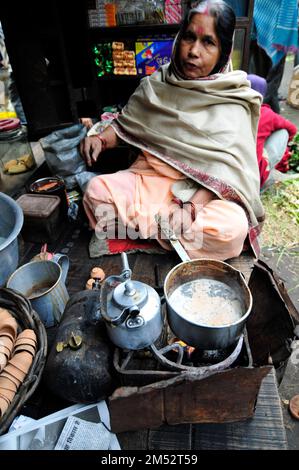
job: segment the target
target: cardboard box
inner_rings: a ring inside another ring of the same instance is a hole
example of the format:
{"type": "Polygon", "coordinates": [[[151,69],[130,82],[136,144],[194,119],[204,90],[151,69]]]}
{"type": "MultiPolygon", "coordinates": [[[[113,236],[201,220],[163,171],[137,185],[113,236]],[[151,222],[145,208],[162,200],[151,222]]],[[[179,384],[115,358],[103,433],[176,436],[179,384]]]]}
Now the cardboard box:
{"type": "Polygon", "coordinates": [[[136,66],[138,75],[150,75],[157,70],[161,66],[165,64],[170,62],[171,56],[172,51],[173,39],[168,39],[166,40],[138,41],[137,40],[135,44],[136,56],[136,66]]]}

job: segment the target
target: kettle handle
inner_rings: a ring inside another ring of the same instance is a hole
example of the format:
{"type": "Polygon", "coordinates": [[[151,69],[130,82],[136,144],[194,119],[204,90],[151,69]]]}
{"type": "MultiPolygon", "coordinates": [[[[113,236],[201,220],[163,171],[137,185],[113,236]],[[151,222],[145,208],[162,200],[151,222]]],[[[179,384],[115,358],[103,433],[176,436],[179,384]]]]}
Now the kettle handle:
{"type": "Polygon", "coordinates": [[[124,322],[129,315],[136,316],[139,312],[138,306],[127,307],[123,309],[119,316],[112,318],[108,315],[107,307],[108,303],[112,301],[113,292],[116,287],[124,280],[122,275],[118,276],[116,275],[112,275],[107,278],[104,282],[101,287],[100,296],[100,304],[101,314],[104,320],[108,323],[112,325],[116,326],[124,322]]]}
{"type": "Polygon", "coordinates": [[[101,314],[105,321],[114,326],[120,325],[122,323],[130,316],[135,317],[141,312],[137,305],[133,305],[129,307],[125,307],[122,311],[119,316],[112,318],[108,315],[107,308],[108,302],[112,301],[113,292],[116,287],[121,283],[126,282],[128,290],[133,288],[131,284],[131,276],[132,272],[129,266],[127,256],[125,252],[122,252],[121,255],[122,267],[122,271],[120,275],[112,275],[107,278],[104,282],[101,288],[100,295],[100,304],[101,314]]]}
{"type": "Polygon", "coordinates": [[[119,316],[112,319],[111,317],[109,320],[110,324],[114,326],[117,326],[125,322],[125,321],[129,316],[132,317],[136,317],[140,312],[139,308],[136,306],[132,306],[128,307],[125,307],[122,311],[119,316]]]}

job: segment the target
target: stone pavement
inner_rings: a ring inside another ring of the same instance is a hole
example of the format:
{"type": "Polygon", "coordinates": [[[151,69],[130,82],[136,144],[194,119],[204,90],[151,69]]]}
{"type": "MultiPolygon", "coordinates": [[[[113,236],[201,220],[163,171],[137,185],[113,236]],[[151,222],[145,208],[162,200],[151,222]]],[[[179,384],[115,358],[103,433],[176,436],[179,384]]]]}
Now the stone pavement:
{"type": "MultiPolygon", "coordinates": [[[[298,311],[299,309],[299,236],[298,239],[298,245],[286,250],[284,247],[272,248],[264,247],[262,250],[262,254],[261,258],[274,270],[277,272],[285,284],[289,294],[298,311]]],[[[291,108],[286,102],[289,85],[293,72],[293,59],[288,56],[286,63],[282,82],[279,91],[279,95],[284,99],[280,101],[281,111],[281,115],[295,124],[299,131],[299,109],[291,108]]]]}
{"type": "MultiPolygon", "coordinates": [[[[299,236],[298,238],[298,244],[290,248],[278,247],[263,247],[261,257],[279,276],[284,283],[288,291],[290,298],[299,312],[299,236]]],[[[288,409],[289,400],[295,395],[299,395],[299,341],[293,343],[293,352],[289,360],[282,380],[279,387],[284,421],[289,450],[299,450],[299,420],[292,418],[288,409]]],[[[293,71],[293,60],[287,60],[281,85],[279,91],[279,95],[283,98],[280,102],[281,110],[281,115],[295,124],[299,131],[299,110],[291,107],[286,103],[289,85],[293,71]]],[[[298,326],[296,332],[298,339],[299,337],[298,326]]]]}

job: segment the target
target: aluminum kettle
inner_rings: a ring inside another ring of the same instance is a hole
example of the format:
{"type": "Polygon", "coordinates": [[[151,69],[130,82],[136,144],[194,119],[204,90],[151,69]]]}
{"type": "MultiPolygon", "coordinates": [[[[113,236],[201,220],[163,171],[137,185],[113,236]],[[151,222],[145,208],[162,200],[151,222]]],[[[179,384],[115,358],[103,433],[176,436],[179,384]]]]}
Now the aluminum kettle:
{"type": "Polygon", "coordinates": [[[155,342],[162,332],[163,323],[160,296],[151,286],[131,279],[131,271],[128,264],[127,254],[123,253],[121,254],[123,270],[119,276],[113,275],[107,278],[101,288],[100,297],[100,305],[101,315],[106,324],[108,334],[111,341],[120,348],[132,350],[136,350],[145,348],[155,342]]]}

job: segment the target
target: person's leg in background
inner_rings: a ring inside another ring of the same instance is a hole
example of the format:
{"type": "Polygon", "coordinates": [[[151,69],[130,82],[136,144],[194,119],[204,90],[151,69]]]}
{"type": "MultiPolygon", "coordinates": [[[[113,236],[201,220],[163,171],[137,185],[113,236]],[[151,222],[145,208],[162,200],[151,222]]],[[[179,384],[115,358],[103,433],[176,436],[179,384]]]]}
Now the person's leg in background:
{"type": "Polygon", "coordinates": [[[280,112],[280,108],[278,94],[278,90],[280,86],[283,77],[286,55],[284,55],[280,61],[274,66],[270,69],[266,77],[267,83],[267,91],[263,102],[271,107],[273,111],[279,114],[280,112]]]}
{"type": "Polygon", "coordinates": [[[257,75],[266,78],[272,66],[271,60],[263,49],[258,46],[256,41],[252,40],[250,44],[250,55],[248,73],[257,75]]]}
{"type": "Polygon", "coordinates": [[[289,138],[289,135],[286,129],[280,129],[280,130],[273,132],[270,137],[266,140],[264,148],[266,151],[268,157],[270,172],[268,177],[266,181],[261,190],[263,192],[276,182],[291,179],[297,179],[299,176],[299,174],[284,174],[274,168],[280,162],[283,157],[286,150],[289,138]]]}
{"type": "Polygon", "coordinates": [[[270,171],[276,166],[283,157],[288,143],[289,137],[288,131],[285,129],[281,129],[272,133],[270,137],[266,141],[264,147],[267,153],[269,161],[269,165],[270,171]]]}

